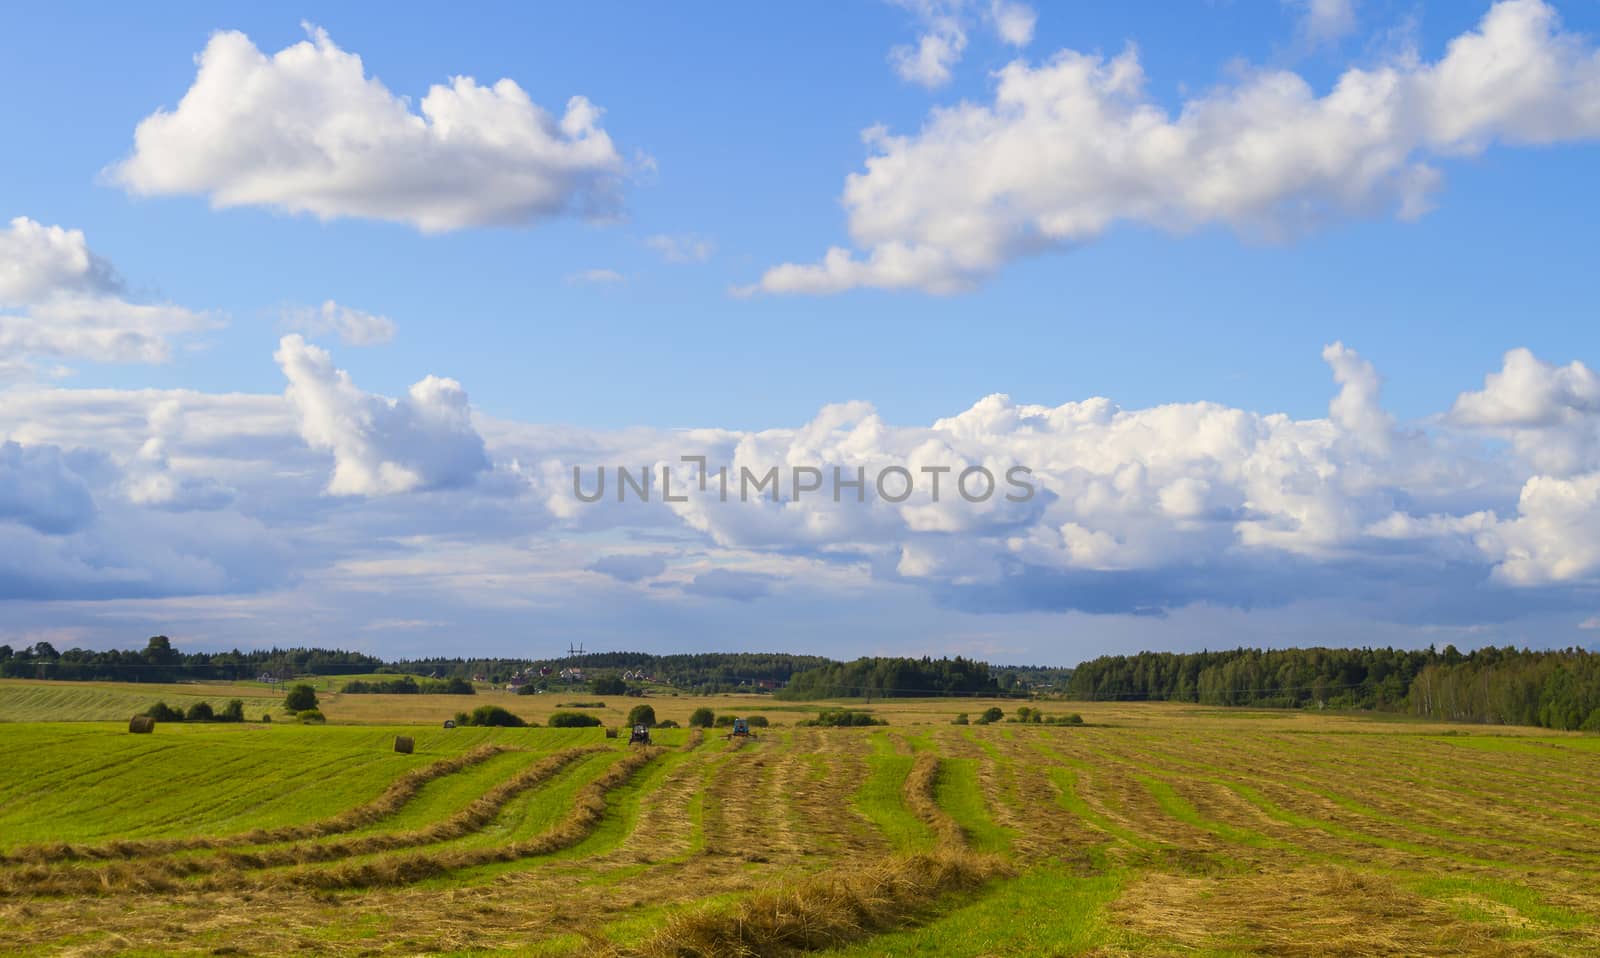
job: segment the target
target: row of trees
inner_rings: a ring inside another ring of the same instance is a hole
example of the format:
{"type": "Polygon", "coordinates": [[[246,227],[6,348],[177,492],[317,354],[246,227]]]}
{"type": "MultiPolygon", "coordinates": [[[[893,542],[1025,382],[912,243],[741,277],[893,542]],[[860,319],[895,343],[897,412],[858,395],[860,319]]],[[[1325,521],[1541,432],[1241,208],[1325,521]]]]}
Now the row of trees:
{"type": "Polygon", "coordinates": [[[361,653],[313,648],[278,649],[211,653],[184,653],[174,648],[167,636],[153,636],[143,650],[104,650],[70,649],[61,653],[50,642],[42,642],[17,650],[8,645],[0,645],[0,677],[164,683],[206,679],[234,680],[254,678],[264,673],[276,676],[355,674],[373,672],[382,665],[381,659],[361,653]]]}
{"type": "Polygon", "coordinates": [[[1600,729],[1600,655],[1582,650],[1536,651],[1489,647],[1464,654],[1449,645],[1444,650],[1350,649],[1317,648],[1273,650],[1245,649],[1195,653],[1146,653],[1098,658],[1077,666],[1067,686],[1070,697],[1091,700],[1164,700],[1228,706],[1364,708],[1397,711],[1446,720],[1535,725],[1559,729],[1600,729]]]}
{"type": "Polygon", "coordinates": [[[777,693],[777,697],[794,700],[813,700],[829,698],[870,698],[915,697],[935,695],[999,695],[1000,689],[987,664],[959,657],[934,659],[886,658],[860,658],[852,662],[832,662],[794,675],[787,686],[777,693]]]}
{"type": "Polygon", "coordinates": [[[420,682],[410,675],[394,679],[366,680],[353,680],[344,684],[341,692],[355,694],[443,694],[466,695],[475,694],[475,689],[471,682],[461,677],[452,677],[448,679],[424,679],[420,682]]]}

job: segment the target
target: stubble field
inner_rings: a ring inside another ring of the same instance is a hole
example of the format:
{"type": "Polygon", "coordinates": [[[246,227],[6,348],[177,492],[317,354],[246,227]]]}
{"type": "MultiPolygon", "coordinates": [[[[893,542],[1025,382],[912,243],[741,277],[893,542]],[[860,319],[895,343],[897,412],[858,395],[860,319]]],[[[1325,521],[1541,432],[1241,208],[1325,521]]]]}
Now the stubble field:
{"type": "MultiPolygon", "coordinates": [[[[794,728],[803,715],[753,697],[653,701],[662,719],[705,705],[733,714],[764,714],[776,724],[751,742],[680,729],[657,732],[655,748],[634,748],[595,729],[445,729],[428,725],[162,725],[150,736],[103,723],[0,723],[0,952],[28,954],[774,954],[797,948],[843,955],[1590,955],[1600,953],[1600,738],[1344,716],[1149,705],[1046,705],[1083,713],[1085,727],[951,726],[951,716],[987,704],[941,700],[873,705],[888,728],[794,728]],[[416,736],[413,755],[390,750],[396,733],[416,736]]],[[[345,696],[324,706],[332,722],[358,720],[341,707],[377,710],[385,696],[345,696]]],[[[550,697],[471,698],[508,704],[550,697]]]]}

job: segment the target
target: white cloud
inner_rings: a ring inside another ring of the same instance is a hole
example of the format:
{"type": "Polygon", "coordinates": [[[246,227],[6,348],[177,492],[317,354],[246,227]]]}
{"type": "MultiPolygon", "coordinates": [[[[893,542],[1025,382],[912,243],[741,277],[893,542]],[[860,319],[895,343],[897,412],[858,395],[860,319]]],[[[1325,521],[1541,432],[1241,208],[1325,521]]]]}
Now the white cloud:
{"type": "Polygon", "coordinates": [[[666,261],[672,263],[696,263],[708,261],[715,251],[715,244],[709,238],[693,234],[670,235],[666,234],[656,234],[646,238],[645,243],[666,261]]]}
{"type": "Polygon", "coordinates": [[[1600,630],[1600,615],[1591,616],[1579,624],[1578,628],[1585,630],[1600,630]]]}
{"type": "Polygon", "coordinates": [[[891,50],[890,60],[896,72],[902,79],[932,89],[950,82],[953,67],[959,62],[967,43],[966,33],[960,21],[951,14],[925,15],[922,33],[914,45],[896,47],[891,50]]]}
{"type": "Polygon", "coordinates": [[[1600,473],[1591,473],[1569,479],[1546,476],[1532,476],[1523,487],[1517,506],[1517,517],[1481,534],[1480,543],[1485,552],[1498,559],[1494,574],[1511,584],[1525,586],[1593,579],[1600,570],[1600,473]]]}
{"type": "Polygon", "coordinates": [[[219,323],[211,316],[169,304],[153,304],[133,302],[113,266],[90,250],[82,231],[44,225],[25,217],[16,217],[0,235],[0,372],[13,379],[28,378],[40,371],[41,360],[83,360],[99,362],[163,362],[170,358],[172,339],[214,327],[219,323]]]}
{"type": "MultiPolygon", "coordinates": [[[[978,17],[979,0],[890,0],[894,4],[911,11],[917,23],[919,34],[916,43],[892,48],[889,55],[891,65],[903,80],[933,89],[943,86],[951,80],[955,66],[961,61],[969,40],[969,29],[978,17]]],[[[1031,6],[1014,0],[990,0],[981,18],[1004,43],[1022,48],[1031,42],[1037,17],[1031,6]]]]}
{"type": "Polygon", "coordinates": [[[215,207],[265,206],[323,218],[356,217],[403,222],[425,232],[526,224],[562,214],[608,215],[614,211],[624,163],[600,122],[601,111],[582,96],[572,96],[560,118],[550,115],[509,78],[484,87],[465,75],[431,87],[412,110],[411,103],[366,74],[361,57],[338,48],[323,30],[308,27],[310,38],[268,57],[242,32],[217,32],[200,55],[195,80],[174,111],[155,111],[137,126],[133,153],[107,170],[112,180],[139,195],[205,194],[215,207]]]}
{"type": "Polygon", "coordinates": [[[1000,38],[1005,42],[1016,47],[1023,47],[1031,43],[1037,18],[1035,11],[1027,5],[1009,0],[991,0],[990,9],[990,17],[1000,38]]]}
{"type": "Polygon", "coordinates": [[[1300,11],[1299,31],[1304,39],[1312,45],[1334,42],[1352,33],[1357,26],[1356,9],[1356,0],[1285,0],[1285,5],[1300,11]]]}
{"type": "MultiPolygon", "coordinates": [[[[324,351],[288,335],[276,354],[290,384],[284,396],[205,395],[188,391],[10,388],[0,403],[0,577],[7,597],[28,599],[193,596],[282,590],[275,602],[298,608],[308,594],[365,596],[373,618],[468,623],[486,610],[580,620],[579,606],[666,616],[683,598],[740,600],[693,607],[783,604],[814,589],[876,601],[911,591],[951,609],[1012,613],[1045,610],[1148,614],[1202,605],[1258,609],[1302,602],[1347,603],[1382,621],[1448,623],[1533,614],[1590,614],[1600,566],[1600,469],[1557,477],[1452,417],[1401,423],[1382,408],[1378,370],[1353,350],[1335,343],[1323,351],[1335,383],[1326,417],[1301,419],[1201,402],[1126,409],[1103,397],[1037,406],[995,394],[932,424],[893,424],[861,401],[827,406],[800,428],[597,431],[473,417],[462,386],[430,376],[397,400],[361,391],[324,351]],[[603,502],[583,505],[572,494],[572,467],[619,466],[675,466],[674,502],[634,502],[603,502]],[[780,468],[780,498],[720,501],[714,478],[702,492],[679,456],[700,454],[715,467],[780,468]],[[962,472],[979,465],[997,477],[1025,465],[1038,492],[1029,502],[968,502],[952,493],[962,472]],[[869,477],[864,494],[794,496],[798,468],[869,477]],[[869,484],[888,466],[906,467],[919,481],[905,502],[885,500],[869,484]],[[942,498],[930,495],[929,476],[942,476],[942,498]]],[[[1514,422],[1528,420],[1527,405],[1502,396],[1514,422]]]]}
{"type": "Polygon", "coordinates": [[[275,357],[289,382],[286,394],[297,415],[300,434],[312,448],[333,453],[335,468],[326,488],[333,495],[377,496],[464,485],[489,466],[482,439],[473,427],[466,393],[455,380],[429,376],[415,384],[404,398],[392,399],[360,391],[344,371],[333,366],[332,356],[296,335],[284,336],[275,357]]]}
{"type": "Polygon", "coordinates": [[[382,344],[392,341],[396,332],[396,325],[389,318],[342,305],[328,299],[319,307],[297,307],[286,309],[283,316],[285,323],[291,328],[313,335],[336,334],[344,344],[358,346],[382,344]]]}
{"type": "Polygon", "coordinates": [[[592,268],[571,274],[567,278],[567,282],[574,284],[601,285],[611,285],[620,284],[626,282],[626,277],[616,270],[605,268],[592,268]]]}
{"type": "Polygon", "coordinates": [[[833,247],[819,263],[777,265],[746,291],[827,294],[862,286],[950,293],[968,289],[1019,257],[1093,241],[1118,222],[1140,223],[1179,233],[1214,223],[1266,237],[1291,236],[1331,219],[1393,210],[1406,219],[1425,213],[1441,178],[1428,159],[1476,154],[1494,144],[1541,145],[1600,137],[1600,55],[1588,40],[1561,30],[1555,11],[1540,0],[1504,0],[1491,8],[1476,29],[1454,39],[1441,59],[1427,63],[1411,53],[1371,69],[1349,68],[1325,95],[1294,72],[1263,69],[1189,100],[1171,114],[1147,93],[1145,74],[1133,49],[1111,59],[1065,50],[1036,66],[1019,60],[999,70],[993,103],[938,107],[915,135],[869,129],[867,170],[848,176],[843,197],[855,250],[833,247]]]}
{"type": "Polygon", "coordinates": [[[1451,421],[1462,426],[1476,428],[1509,440],[1518,454],[1541,472],[1562,476],[1600,468],[1600,377],[1578,360],[1560,368],[1540,361],[1528,349],[1514,349],[1505,354],[1501,371],[1486,376],[1484,390],[1460,394],[1450,412],[1451,421]]]}

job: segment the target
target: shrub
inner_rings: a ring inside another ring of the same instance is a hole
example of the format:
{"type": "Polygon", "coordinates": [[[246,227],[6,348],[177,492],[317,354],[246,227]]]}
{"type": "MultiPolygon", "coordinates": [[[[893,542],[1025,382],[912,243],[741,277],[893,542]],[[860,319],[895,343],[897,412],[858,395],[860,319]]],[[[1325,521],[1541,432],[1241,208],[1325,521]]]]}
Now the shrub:
{"type": "Polygon", "coordinates": [[[952,724],[957,725],[969,725],[970,723],[968,713],[960,713],[952,720],[952,724]]]}
{"type": "Polygon", "coordinates": [[[316,709],[319,704],[315,689],[310,684],[296,684],[289,691],[285,699],[284,708],[290,711],[297,712],[316,709]]]}
{"type": "Polygon", "coordinates": [[[591,689],[595,694],[604,695],[623,695],[627,693],[627,684],[620,676],[614,675],[599,676],[591,682],[591,689]]]}
{"type": "Polygon", "coordinates": [[[453,719],[457,727],[465,727],[472,724],[472,718],[467,712],[457,712],[453,719]]]}
{"type": "Polygon", "coordinates": [[[184,714],[179,710],[168,706],[163,702],[158,701],[143,713],[145,715],[159,722],[183,722],[184,714]]]}
{"type": "Polygon", "coordinates": [[[627,725],[643,725],[652,727],[657,725],[656,716],[653,707],[647,704],[641,704],[633,707],[628,714],[627,725]]]}
{"type": "Polygon", "coordinates": [[[747,722],[750,727],[759,728],[764,728],[769,727],[769,721],[765,716],[759,715],[754,715],[747,718],[747,722]]]}
{"type": "Polygon", "coordinates": [[[212,721],[215,717],[211,706],[208,702],[200,701],[190,706],[185,715],[185,721],[198,722],[205,722],[212,721]]]}
{"type": "Polygon", "coordinates": [[[677,722],[669,719],[657,723],[656,728],[661,729],[669,729],[678,728],[679,726],[677,722]]]}
{"type": "Polygon", "coordinates": [[[802,721],[796,724],[805,726],[824,727],[842,727],[887,725],[888,721],[875,718],[871,713],[863,711],[839,710],[826,710],[819,713],[816,719],[802,721]]]}
{"type": "Polygon", "coordinates": [[[606,707],[606,703],[602,701],[577,701],[568,703],[557,703],[557,708],[597,709],[602,709],[606,707]]]}
{"type": "Polygon", "coordinates": [[[229,701],[222,711],[216,717],[218,721],[231,722],[244,722],[244,708],[242,700],[234,699],[229,701]]]}
{"type": "Polygon", "coordinates": [[[524,727],[526,724],[524,720],[498,705],[482,705],[473,710],[469,718],[469,724],[474,726],[497,727],[524,727]]]}
{"type": "Polygon", "coordinates": [[[297,713],[297,720],[302,724],[321,724],[326,722],[325,716],[318,709],[312,708],[310,709],[302,710],[297,713]]]}
{"type": "Polygon", "coordinates": [[[577,712],[555,712],[548,718],[548,725],[553,728],[597,727],[603,724],[599,717],[577,712]]]}
{"type": "Polygon", "coordinates": [[[270,724],[272,721],[272,717],[270,713],[263,713],[261,720],[262,723],[270,724]]]}
{"type": "Polygon", "coordinates": [[[715,720],[715,713],[709,708],[705,707],[701,707],[694,710],[691,714],[687,724],[691,727],[708,728],[713,727],[715,720]]]}
{"type": "Polygon", "coordinates": [[[714,727],[723,728],[732,726],[735,721],[735,716],[725,714],[716,716],[714,722],[714,727]]]}
{"type": "Polygon", "coordinates": [[[984,711],[977,721],[980,724],[988,724],[1004,720],[1004,711],[998,707],[991,707],[984,711]]]}

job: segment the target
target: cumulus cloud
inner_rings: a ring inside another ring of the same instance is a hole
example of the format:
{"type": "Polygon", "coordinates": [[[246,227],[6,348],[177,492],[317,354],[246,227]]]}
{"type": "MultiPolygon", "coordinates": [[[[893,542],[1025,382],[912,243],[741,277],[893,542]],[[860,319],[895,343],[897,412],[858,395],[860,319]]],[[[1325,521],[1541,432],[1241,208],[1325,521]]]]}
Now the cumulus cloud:
{"type": "Polygon", "coordinates": [[[1450,412],[1450,420],[1459,425],[1479,429],[1510,441],[1518,454],[1540,471],[1559,476],[1600,468],[1600,377],[1578,360],[1560,368],[1542,361],[1525,348],[1507,352],[1500,371],[1486,376],[1484,389],[1460,394],[1450,412]]]}
{"type": "Polygon", "coordinates": [[[415,105],[366,73],[361,57],[338,47],[322,29],[308,27],[309,38],[268,57],[242,32],[214,33],[199,57],[196,78],[173,111],[157,110],[138,124],[132,154],[106,171],[113,182],[138,195],[202,194],[216,207],[263,206],[330,219],[352,217],[396,221],[433,233],[472,227],[522,225],[565,214],[609,216],[617,209],[619,184],[626,166],[600,122],[601,110],[582,96],[572,96],[558,118],[536,104],[520,86],[507,78],[485,87],[466,75],[432,87],[415,105]]]}
{"type": "Polygon", "coordinates": [[[466,392],[457,381],[430,375],[412,386],[406,396],[393,399],[360,391],[345,371],[335,367],[331,355],[294,334],[281,339],[275,358],[289,383],[285,394],[296,412],[300,434],[311,447],[333,454],[335,468],[325,490],[332,495],[377,496],[465,485],[490,466],[483,441],[473,426],[466,392]]]}
{"type": "Polygon", "coordinates": [[[0,521],[16,522],[42,533],[55,534],[70,532],[87,524],[95,513],[93,498],[85,481],[68,465],[59,448],[54,446],[24,446],[8,440],[0,446],[0,521]]]}
{"type": "Polygon", "coordinates": [[[1355,0],[1286,0],[1286,5],[1299,11],[1299,31],[1303,39],[1313,45],[1333,42],[1345,37],[1355,30],[1357,22],[1355,0]]]}
{"type": "Polygon", "coordinates": [[[135,302],[111,263],[92,252],[82,231],[44,225],[26,217],[16,217],[0,235],[0,370],[8,371],[7,379],[31,378],[45,360],[83,360],[99,362],[163,362],[170,358],[172,339],[217,326],[214,317],[177,306],[135,302]]]}
{"type": "Polygon", "coordinates": [[[991,0],[985,11],[973,0],[890,0],[913,13],[918,25],[919,35],[914,44],[896,46],[890,50],[889,59],[897,74],[905,81],[933,89],[948,83],[968,44],[968,30],[975,20],[982,19],[1002,41],[1012,46],[1021,47],[1031,42],[1037,16],[1031,6],[1012,0],[991,0]]]}
{"type": "Polygon", "coordinates": [[[311,335],[336,334],[343,343],[356,346],[375,345],[393,341],[397,327],[389,318],[342,305],[327,299],[320,307],[297,307],[286,309],[282,318],[288,326],[311,335]]]}
{"type": "Polygon", "coordinates": [[[1412,52],[1372,68],[1349,68],[1322,96],[1293,71],[1263,69],[1186,101],[1172,114],[1152,98],[1135,49],[1111,58],[1064,50],[1040,64],[1016,61],[997,72],[994,101],[935,108],[920,131],[899,136],[877,127],[864,134],[871,151],[865,170],[847,177],[843,198],[854,248],[834,247],[817,263],[782,263],[744,292],[827,294],[863,286],[946,294],[967,290],[1019,257],[1093,241],[1122,221],[1181,233],[1214,223],[1267,238],[1292,236],[1335,218],[1393,211],[1407,219],[1426,213],[1442,178],[1430,160],[1476,154],[1495,144],[1542,145],[1600,137],[1600,54],[1586,38],[1563,31],[1554,10],[1541,0],[1501,0],[1474,29],[1453,39],[1442,57],[1429,63],[1412,52]]]}
{"type": "Polygon", "coordinates": [[[872,603],[912,593],[958,614],[1038,611],[1157,616],[1202,606],[1250,609],[1326,601],[1391,622],[1474,622],[1536,614],[1582,619],[1600,575],[1600,464],[1557,476],[1543,471],[1493,430],[1566,423],[1585,409],[1582,373],[1513,353],[1504,368],[1457,402],[1460,415],[1401,422],[1383,407],[1380,372],[1355,350],[1335,342],[1322,352],[1332,377],[1327,415],[1301,419],[1202,402],[1127,409],[1102,396],[1041,406],[994,394],[931,424],[892,424],[867,402],[831,404],[797,429],[588,430],[473,417],[461,385],[430,377],[396,400],[361,391],[324,351],[288,335],[277,352],[289,385],[284,396],[205,395],[191,392],[11,388],[0,406],[0,579],[8,596],[34,598],[209,595],[288,587],[300,579],[370,603],[378,617],[437,620],[491,607],[511,616],[637,602],[670,617],[676,595],[729,600],[696,606],[696,615],[820,594],[872,603]],[[615,466],[653,472],[650,501],[617,501],[615,466]],[[574,465],[591,491],[597,465],[609,467],[604,501],[581,503],[572,491],[574,465]],[[914,478],[909,495],[875,481],[896,467],[914,478]],[[410,609],[390,608],[394,596],[419,590],[433,598],[410,609]],[[1015,467],[1034,494],[1007,497],[1015,467]],[[744,469],[764,484],[752,496],[739,495],[744,469]],[[672,501],[664,500],[660,469],[673,467],[672,501]],[[705,456],[705,485],[682,456],[705,456]]]}

